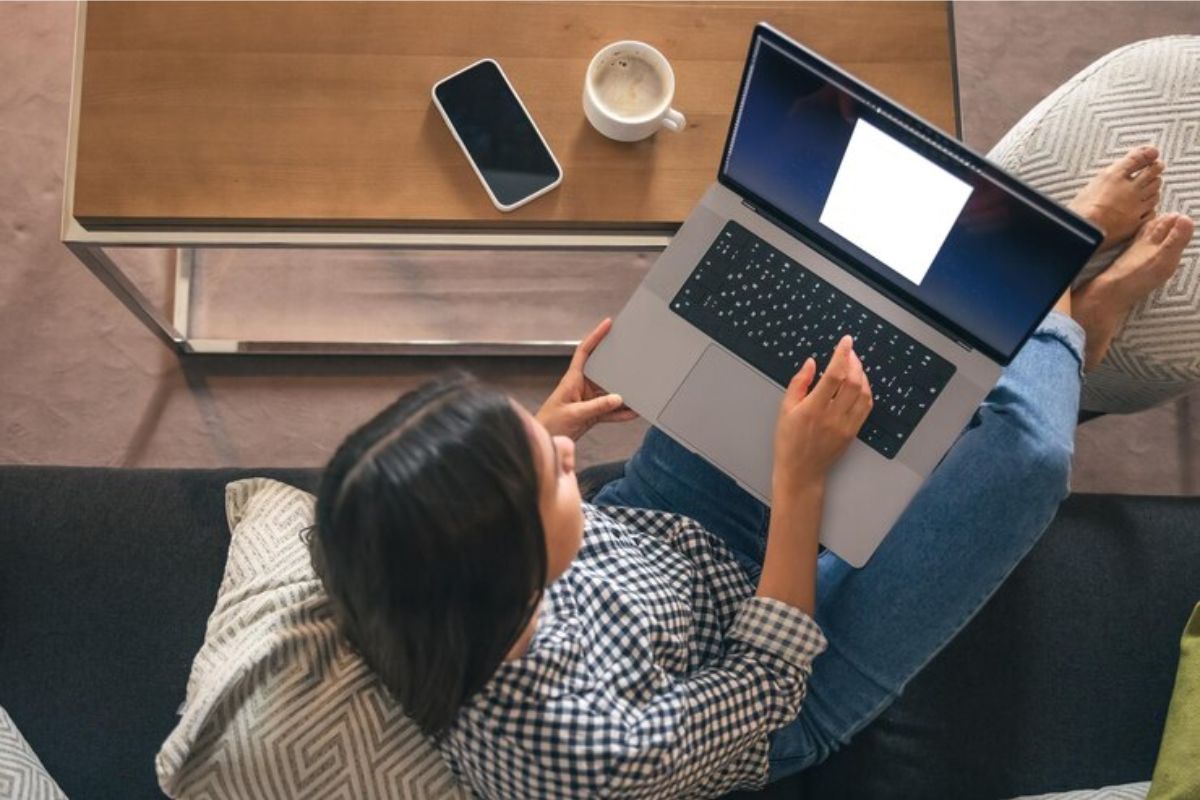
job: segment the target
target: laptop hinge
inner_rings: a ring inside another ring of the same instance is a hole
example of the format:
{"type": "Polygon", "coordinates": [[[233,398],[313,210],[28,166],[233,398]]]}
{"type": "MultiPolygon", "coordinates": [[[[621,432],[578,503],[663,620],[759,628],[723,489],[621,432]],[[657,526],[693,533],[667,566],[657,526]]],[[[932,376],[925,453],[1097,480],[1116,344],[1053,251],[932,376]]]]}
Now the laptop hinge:
{"type": "MultiPolygon", "coordinates": [[[[879,293],[920,319],[967,352],[973,352],[975,348],[937,320],[932,318],[916,306],[874,282],[861,276],[858,270],[842,267],[879,293]]],[[[787,232],[836,264],[840,261],[825,247],[811,239],[768,212],[759,209],[744,198],[739,198],[742,205],[777,227],[787,232]]]]}

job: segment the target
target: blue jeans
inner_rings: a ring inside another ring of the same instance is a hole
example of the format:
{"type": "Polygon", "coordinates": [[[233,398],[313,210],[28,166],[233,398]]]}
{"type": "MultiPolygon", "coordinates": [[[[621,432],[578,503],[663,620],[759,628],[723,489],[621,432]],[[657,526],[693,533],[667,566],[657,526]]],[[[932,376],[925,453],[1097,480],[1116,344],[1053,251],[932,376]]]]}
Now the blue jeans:
{"type": "MultiPolygon", "coordinates": [[[[770,746],[770,780],[776,780],[820,762],[880,714],[901,693],[908,682],[966,625],[1039,539],[1066,495],[1080,392],[1083,330],[1070,318],[1052,312],[1012,362],[967,427],[863,569],[854,569],[828,551],[818,561],[816,618],[829,640],[829,649],[816,660],[800,717],[774,734],[770,746]]],[[[755,581],[761,569],[770,511],[725,475],[654,428],[627,465],[625,476],[601,488],[594,503],[661,509],[690,516],[725,541],[755,581]]]]}

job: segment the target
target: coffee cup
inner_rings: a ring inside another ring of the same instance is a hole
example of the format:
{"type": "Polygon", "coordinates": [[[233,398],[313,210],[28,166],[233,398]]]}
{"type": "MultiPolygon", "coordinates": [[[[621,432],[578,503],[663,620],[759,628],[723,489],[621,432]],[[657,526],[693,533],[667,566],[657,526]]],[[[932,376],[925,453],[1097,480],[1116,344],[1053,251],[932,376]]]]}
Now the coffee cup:
{"type": "Polygon", "coordinates": [[[617,141],[631,142],[647,138],[662,128],[677,132],[682,131],[686,125],[686,118],[682,113],[670,107],[675,87],[674,73],[668,61],[658,50],[646,43],[631,40],[612,43],[602,49],[593,57],[585,76],[583,99],[585,115],[594,128],[602,134],[617,141]]]}

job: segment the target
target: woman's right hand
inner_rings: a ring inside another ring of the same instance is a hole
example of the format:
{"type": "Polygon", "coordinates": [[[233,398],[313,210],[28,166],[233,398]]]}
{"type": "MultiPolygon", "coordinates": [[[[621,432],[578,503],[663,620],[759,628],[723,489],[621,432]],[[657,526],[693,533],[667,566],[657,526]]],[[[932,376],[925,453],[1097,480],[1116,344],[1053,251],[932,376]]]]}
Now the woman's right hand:
{"type": "Polygon", "coordinates": [[[827,368],[814,388],[812,382],[816,372],[816,362],[810,357],[790,382],[783,398],[777,423],[774,444],[773,492],[776,497],[822,486],[829,470],[846,449],[863,424],[873,405],[872,393],[861,362],[854,352],[851,336],[844,336],[837,345],[827,368]]]}

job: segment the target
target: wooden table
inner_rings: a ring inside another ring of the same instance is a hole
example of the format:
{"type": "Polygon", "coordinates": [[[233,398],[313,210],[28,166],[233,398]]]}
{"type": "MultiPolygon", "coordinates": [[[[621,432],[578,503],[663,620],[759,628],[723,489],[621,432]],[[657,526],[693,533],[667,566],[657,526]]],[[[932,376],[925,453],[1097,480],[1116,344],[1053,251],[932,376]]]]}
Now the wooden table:
{"type": "Polygon", "coordinates": [[[765,19],[950,132],[958,131],[948,3],[622,3],[130,3],[108,2],[80,6],[63,239],[145,323],[180,352],[287,350],[283,343],[197,342],[187,337],[188,248],[208,246],[541,247],[661,248],[714,178],[753,24],[765,19]],[[564,167],[562,186],[514,212],[502,215],[491,205],[429,99],[434,81],[484,55],[501,62],[564,167]],[[592,55],[606,43],[623,38],[643,39],[664,51],[678,75],[675,105],[688,116],[688,129],[632,144],[614,143],[590,129],[580,107],[584,71],[592,55]],[[98,246],[180,245],[175,319],[155,314],[98,246]]]}

